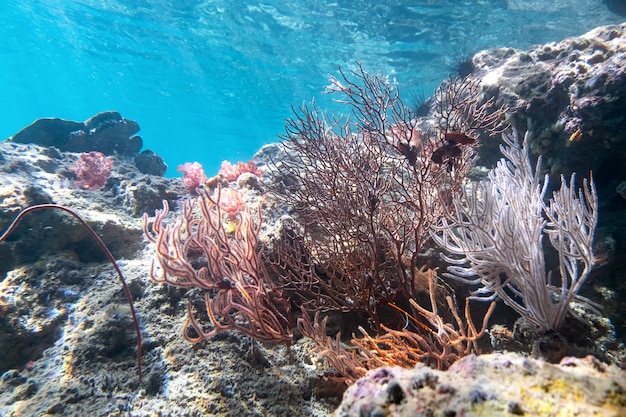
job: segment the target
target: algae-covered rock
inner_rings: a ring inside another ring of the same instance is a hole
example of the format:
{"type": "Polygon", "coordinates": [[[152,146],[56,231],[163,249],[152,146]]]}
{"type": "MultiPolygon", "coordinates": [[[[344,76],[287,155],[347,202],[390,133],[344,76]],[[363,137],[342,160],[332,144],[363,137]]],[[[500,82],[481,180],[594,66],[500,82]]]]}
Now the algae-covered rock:
{"type": "Polygon", "coordinates": [[[397,367],[381,368],[371,371],[346,390],[342,403],[335,413],[335,417],[352,416],[375,417],[392,416],[424,416],[437,417],[460,416],[468,417],[479,416],[622,416],[626,415],[626,373],[615,366],[602,363],[590,356],[582,359],[568,357],[556,365],[511,353],[476,356],[472,355],[459,360],[447,371],[437,371],[422,365],[410,370],[397,367]]]}

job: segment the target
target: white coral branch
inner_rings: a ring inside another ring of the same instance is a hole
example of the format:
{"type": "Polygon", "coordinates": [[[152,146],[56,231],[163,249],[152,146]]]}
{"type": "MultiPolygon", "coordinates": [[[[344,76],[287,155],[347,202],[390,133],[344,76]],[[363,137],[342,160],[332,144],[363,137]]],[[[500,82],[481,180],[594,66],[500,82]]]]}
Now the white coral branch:
{"type": "Polygon", "coordinates": [[[481,285],[473,294],[473,299],[486,300],[501,299],[529,321],[544,329],[558,329],[567,313],[570,304],[589,274],[593,263],[592,240],[597,220],[597,197],[593,181],[584,180],[582,189],[576,194],[573,175],[568,184],[564,177],[560,188],[546,204],[544,198],[548,184],[547,174],[542,184],[539,180],[540,158],[534,171],[531,166],[526,139],[520,147],[516,134],[504,134],[505,144],[501,149],[504,157],[489,174],[488,180],[468,187],[454,202],[454,207],[433,233],[433,239],[450,254],[442,256],[450,265],[445,276],[470,284],[481,285]],[[558,253],[560,280],[556,287],[551,282],[551,274],[546,271],[543,247],[544,233],[558,253]]]}

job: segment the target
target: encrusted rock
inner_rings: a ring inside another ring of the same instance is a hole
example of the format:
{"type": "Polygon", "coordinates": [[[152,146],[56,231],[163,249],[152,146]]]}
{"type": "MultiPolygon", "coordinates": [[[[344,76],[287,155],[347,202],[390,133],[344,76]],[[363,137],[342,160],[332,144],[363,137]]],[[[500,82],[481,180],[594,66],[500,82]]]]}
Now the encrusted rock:
{"type": "Polygon", "coordinates": [[[447,371],[439,371],[420,365],[411,370],[396,367],[374,369],[354,384],[345,392],[341,406],[335,412],[335,417],[361,416],[365,417],[402,416],[426,416],[437,417],[460,416],[503,416],[507,415],[546,416],[568,415],[593,416],[626,416],[626,372],[615,367],[603,364],[592,357],[580,359],[568,357],[556,365],[508,353],[477,356],[471,355],[458,361],[447,371]]]}

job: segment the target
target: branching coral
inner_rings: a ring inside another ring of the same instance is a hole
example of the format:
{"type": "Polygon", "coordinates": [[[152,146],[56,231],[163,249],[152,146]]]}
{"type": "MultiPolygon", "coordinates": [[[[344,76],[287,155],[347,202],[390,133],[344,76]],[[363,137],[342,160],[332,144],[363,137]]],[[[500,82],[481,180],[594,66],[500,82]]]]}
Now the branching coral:
{"type": "Polygon", "coordinates": [[[489,180],[476,185],[454,198],[454,205],[432,236],[449,254],[443,258],[452,265],[446,275],[472,285],[481,285],[472,298],[483,300],[501,299],[530,322],[546,330],[558,330],[569,309],[570,304],[590,273],[593,263],[592,240],[597,220],[597,197],[593,182],[585,180],[581,189],[576,193],[573,175],[569,182],[561,177],[561,187],[546,204],[544,198],[548,184],[548,176],[540,184],[541,159],[537,163],[536,171],[532,169],[526,141],[520,146],[515,135],[506,134],[502,151],[505,157],[489,175],[489,180]],[[554,284],[550,272],[546,271],[543,243],[545,234],[558,254],[559,274],[554,284]]]}
{"type": "Polygon", "coordinates": [[[451,298],[444,302],[458,327],[443,322],[433,297],[431,310],[424,309],[414,301],[420,290],[432,290],[432,275],[425,276],[420,264],[420,253],[430,238],[430,230],[448,210],[472,164],[472,155],[480,133],[495,135],[505,129],[504,108],[495,108],[492,100],[484,101],[478,81],[451,79],[435,93],[433,122],[423,131],[418,130],[419,123],[401,100],[396,85],[387,78],[369,74],[360,67],[352,74],[355,81],[342,72],[340,78],[331,77],[328,92],[341,95],[340,102],[348,104],[354,119],[329,116],[313,106],[302,106],[287,123],[284,146],[288,157],[274,162],[274,172],[279,172],[284,183],[273,192],[294,209],[292,219],[284,223],[284,233],[270,262],[284,289],[305,311],[316,313],[312,322],[307,312],[299,322],[300,332],[316,341],[318,351],[329,360],[344,379],[351,380],[373,367],[392,364],[410,366],[418,361],[426,361],[442,368],[476,348],[475,341],[485,330],[490,311],[478,332],[467,318],[461,319],[451,298]],[[325,321],[319,322],[319,311],[365,312],[371,330],[360,329],[363,337],[352,339],[354,350],[345,350],[338,339],[325,336],[325,321]],[[406,317],[412,326],[398,329],[388,323],[406,317]],[[388,306],[411,305],[411,314],[388,306]]]}
{"type": "Polygon", "coordinates": [[[407,321],[403,329],[393,329],[384,325],[382,335],[372,336],[362,327],[358,327],[362,337],[353,337],[351,342],[354,347],[350,349],[343,346],[339,333],[333,338],[326,335],[326,318],[320,321],[318,311],[312,322],[306,310],[298,321],[298,328],[302,334],[315,341],[317,353],[326,358],[345,382],[350,383],[362,376],[369,370],[383,366],[400,366],[412,369],[417,363],[425,363],[437,369],[446,369],[458,359],[471,353],[478,353],[477,341],[485,332],[489,318],[496,304],[492,303],[483,318],[480,330],[476,328],[470,316],[468,299],[465,306],[464,319],[459,315],[457,307],[451,295],[446,296],[447,307],[454,319],[454,323],[445,322],[438,311],[435,286],[437,278],[434,270],[422,271],[428,281],[431,309],[426,309],[411,299],[412,314],[402,311],[407,321]]]}
{"type": "Polygon", "coordinates": [[[289,304],[283,294],[268,277],[257,244],[260,227],[260,215],[255,221],[249,209],[227,214],[222,210],[219,188],[215,198],[198,188],[199,197],[185,199],[181,216],[166,224],[169,208],[164,200],[163,210],[157,210],[154,220],[150,229],[147,215],[144,215],[144,234],[155,244],[156,254],[151,270],[151,279],[158,282],[185,288],[197,288],[203,290],[206,312],[213,326],[212,330],[205,332],[194,314],[192,306],[188,304],[188,316],[183,332],[185,339],[195,342],[214,336],[217,332],[233,328],[262,341],[291,342],[291,336],[289,304]],[[234,232],[230,233],[226,225],[230,222],[237,224],[234,232]]]}
{"type": "Polygon", "coordinates": [[[283,278],[284,287],[292,291],[308,309],[363,311],[379,326],[379,308],[400,298],[410,298],[414,292],[419,268],[419,253],[429,238],[429,229],[444,213],[454,194],[459,192],[462,180],[471,168],[471,159],[478,130],[493,134],[502,131],[504,108],[492,108],[491,100],[481,105],[482,95],[478,83],[468,80],[451,80],[436,92],[435,124],[424,132],[418,132],[418,122],[400,99],[396,85],[385,77],[370,75],[360,67],[352,73],[357,81],[351,81],[343,72],[340,79],[332,77],[328,91],[342,95],[340,100],[348,105],[357,122],[328,116],[314,106],[301,108],[287,123],[284,139],[288,157],[274,163],[283,178],[284,188],[274,191],[294,209],[295,223],[274,264],[276,270],[283,278]]]}
{"type": "MultiPolygon", "coordinates": [[[[198,188],[199,197],[185,200],[181,215],[166,225],[168,206],[157,212],[151,230],[145,216],[146,234],[156,247],[156,260],[151,279],[179,287],[203,289],[206,311],[214,328],[205,332],[190,307],[184,335],[193,342],[210,337],[222,330],[235,329],[260,340],[289,342],[291,338],[290,303],[304,308],[299,330],[318,344],[318,350],[328,358],[346,380],[353,380],[367,369],[384,364],[410,365],[422,360],[444,368],[455,359],[476,349],[475,340],[483,334],[489,313],[478,332],[467,316],[462,320],[451,297],[443,302],[455,324],[449,324],[439,315],[433,291],[430,310],[422,308],[414,301],[421,291],[433,290],[434,273],[424,273],[419,254],[430,237],[429,230],[450,209],[449,205],[471,167],[478,133],[496,134],[504,128],[504,108],[494,108],[491,99],[484,103],[479,83],[468,80],[450,80],[437,91],[434,102],[434,123],[418,132],[418,122],[400,99],[396,85],[385,77],[368,74],[360,67],[351,76],[331,77],[328,92],[339,94],[352,113],[354,119],[329,116],[313,106],[303,106],[287,122],[283,145],[288,157],[272,162],[273,194],[293,210],[291,221],[285,221],[281,238],[273,244],[273,251],[264,256],[256,249],[261,218],[253,222],[249,210],[235,210],[229,219],[219,187],[215,198],[198,188]],[[359,313],[369,324],[361,329],[363,337],[353,339],[354,351],[345,351],[338,339],[328,338],[317,313],[330,310],[359,313]],[[391,323],[406,320],[409,324],[400,330],[391,323]],[[232,235],[226,223],[238,225],[232,235]],[[316,314],[312,323],[308,314],[316,314]]],[[[235,168],[226,164],[227,174],[235,168]]]]}

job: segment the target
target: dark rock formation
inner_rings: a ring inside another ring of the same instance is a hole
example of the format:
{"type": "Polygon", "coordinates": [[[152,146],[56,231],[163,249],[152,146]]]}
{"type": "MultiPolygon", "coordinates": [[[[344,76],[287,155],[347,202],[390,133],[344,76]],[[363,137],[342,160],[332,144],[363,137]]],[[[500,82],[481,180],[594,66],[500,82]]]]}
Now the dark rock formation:
{"type": "Polygon", "coordinates": [[[144,150],[138,154],[134,157],[134,161],[137,168],[140,172],[145,174],[161,176],[165,175],[167,168],[167,166],[162,158],[152,151],[148,150],[144,150]]]}
{"type": "Polygon", "coordinates": [[[167,166],[161,157],[149,150],[139,153],[143,145],[143,139],[136,134],[140,129],[138,122],[123,118],[117,111],[107,111],[95,115],[84,122],[70,121],[58,118],[43,118],[35,121],[12,136],[10,140],[17,143],[30,143],[46,147],[53,147],[65,152],[77,152],[82,153],[94,151],[101,152],[106,155],[121,155],[135,157],[135,163],[140,172],[146,174],[164,176],[167,166]]]}
{"type": "Polygon", "coordinates": [[[77,122],[54,118],[39,119],[15,134],[10,140],[19,143],[32,143],[47,147],[53,146],[62,151],[75,152],[83,152],[98,151],[108,155],[118,154],[133,156],[138,153],[143,144],[141,137],[135,135],[140,129],[138,123],[124,118],[117,112],[111,111],[98,114],[84,122],[77,122]]]}
{"type": "MultiPolygon", "coordinates": [[[[544,155],[545,169],[554,174],[577,172],[586,175],[591,169],[597,177],[606,166],[607,161],[622,160],[626,155],[626,141],[622,140],[626,127],[626,24],[596,29],[578,38],[570,38],[560,42],[533,47],[526,51],[510,49],[499,49],[484,51],[473,57],[477,68],[476,77],[481,78],[488,94],[497,97],[499,103],[505,103],[516,110],[510,122],[523,134],[528,131],[531,148],[535,155],[544,155]]],[[[493,146],[485,145],[481,157],[490,162],[499,156],[498,152],[492,152],[493,146]]],[[[626,171],[619,173],[626,176],[626,171]]]]}

